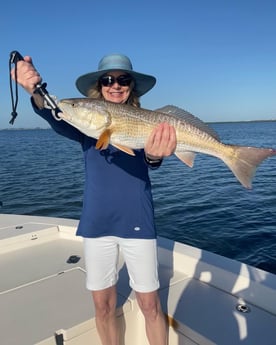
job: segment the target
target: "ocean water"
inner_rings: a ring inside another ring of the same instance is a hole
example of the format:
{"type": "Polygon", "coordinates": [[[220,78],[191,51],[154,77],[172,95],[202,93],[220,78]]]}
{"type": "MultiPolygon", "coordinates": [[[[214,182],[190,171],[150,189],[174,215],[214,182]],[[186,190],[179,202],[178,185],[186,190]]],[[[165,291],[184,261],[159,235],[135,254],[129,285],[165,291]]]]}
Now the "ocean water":
{"type": "MultiPolygon", "coordinates": [[[[196,158],[194,168],[189,168],[173,156],[165,159],[161,168],[151,172],[157,229],[159,235],[208,250],[224,256],[244,262],[271,272],[276,273],[276,156],[266,160],[258,168],[253,183],[253,190],[248,190],[241,186],[227,167],[220,160],[210,156],[198,154],[196,158]]],[[[65,217],[78,219],[81,211],[84,180],[83,159],[80,145],[58,135],[50,129],[36,129],[32,130],[0,130],[0,212],[5,213],[65,217]]],[[[211,124],[224,143],[251,146],[276,148],[276,122],[242,122],[211,124]]]]}

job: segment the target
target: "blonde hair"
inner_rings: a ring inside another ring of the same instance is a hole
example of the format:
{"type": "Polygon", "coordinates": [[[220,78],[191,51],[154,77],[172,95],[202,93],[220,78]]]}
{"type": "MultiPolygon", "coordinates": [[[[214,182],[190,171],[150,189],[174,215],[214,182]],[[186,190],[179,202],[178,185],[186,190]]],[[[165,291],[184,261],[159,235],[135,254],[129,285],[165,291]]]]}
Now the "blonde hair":
{"type": "MultiPolygon", "coordinates": [[[[89,98],[100,99],[104,99],[101,90],[101,85],[98,80],[98,82],[94,85],[88,90],[87,95],[89,98]]],[[[131,91],[130,95],[126,103],[127,104],[140,108],[141,106],[139,98],[136,94],[134,86],[136,86],[135,85],[133,80],[130,86],[131,90],[131,91]]]]}

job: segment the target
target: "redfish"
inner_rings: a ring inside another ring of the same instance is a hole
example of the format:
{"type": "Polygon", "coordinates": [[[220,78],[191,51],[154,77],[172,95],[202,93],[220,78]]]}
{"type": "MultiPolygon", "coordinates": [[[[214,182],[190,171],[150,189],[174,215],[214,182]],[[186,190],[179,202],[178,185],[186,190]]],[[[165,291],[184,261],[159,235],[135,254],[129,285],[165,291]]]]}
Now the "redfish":
{"type": "Polygon", "coordinates": [[[58,106],[62,113],[59,113],[59,117],[79,130],[88,136],[98,139],[96,146],[97,149],[106,149],[109,144],[114,146],[130,155],[136,155],[133,150],[144,148],[145,143],[151,132],[159,123],[166,122],[175,127],[177,139],[177,146],[174,154],[183,162],[190,167],[193,167],[195,157],[196,153],[201,153],[213,156],[222,160],[229,168],[240,182],[245,188],[252,188],[252,181],[257,167],[262,161],[271,156],[276,155],[276,150],[271,148],[259,148],[225,144],[221,142],[216,132],[206,124],[198,118],[184,110],[175,106],[169,105],[154,111],[123,104],[117,104],[105,101],[88,98],[74,98],[59,100],[58,106]]]}

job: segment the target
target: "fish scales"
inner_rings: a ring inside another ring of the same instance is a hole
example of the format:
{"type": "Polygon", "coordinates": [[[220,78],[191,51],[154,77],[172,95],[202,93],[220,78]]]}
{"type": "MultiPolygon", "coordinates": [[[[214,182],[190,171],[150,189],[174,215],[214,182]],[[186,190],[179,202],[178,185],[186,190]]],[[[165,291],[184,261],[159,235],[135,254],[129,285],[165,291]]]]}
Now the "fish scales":
{"type": "MultiPolygon", "coordinates": [[[[146,110],[138,108],[132,107],[130,112],[130,107],[119,107],[115,104],[107,104],[108,112],[112,113],[112,127],[116,128],[111,137],[110,143],[119,143],[123,140],[131,145],[131,147],[136,149],[144,147],[146,140],[157,124],[166,122],[173,126],[176,130],[178,145],[177,150],[194,150],[194,146],[198,146],[198,152],[207,153],[208,149],[207,145],[210,146],[209,152],[213,152],[217,146],[217,152],[220,153],[222,146],[214,137],[198,128],[193,126],[189,123],[173,114],[169,115],[161,112],[161,110],[157,111],[146,110]]],[[[223,148],[227,150],[231,148],[223,148]]]]}
{"type": "Polygon", "coordinates": [[[190,167],[193,166],[196,153],[201,153],[210,155],[220,159],[225,163],[244,187],[248,188],[252,188],[252,180],[257,167],[266,158],[276,155],[276,150],[271,148],[258,148],[224,144],[214,130],[195,116],[180,108],[169,105],[165,106],[154,111],[122,104],[117,104],[105,101],[88,98],[75,98],[71,99],[64,99],[58,102],[58,107],[62,111],[59,115],[61,119],[67,122],[85,134],[98,139],[96,148],[101,149],[105,149],[110,144],[129,154],[136,155],[133,150],[144,148],[147,139],[154,128],[160,123],[167,122],[175,128],[177,140],[177,145],[175,151],[175,155],[182,161],[190,167]]]}

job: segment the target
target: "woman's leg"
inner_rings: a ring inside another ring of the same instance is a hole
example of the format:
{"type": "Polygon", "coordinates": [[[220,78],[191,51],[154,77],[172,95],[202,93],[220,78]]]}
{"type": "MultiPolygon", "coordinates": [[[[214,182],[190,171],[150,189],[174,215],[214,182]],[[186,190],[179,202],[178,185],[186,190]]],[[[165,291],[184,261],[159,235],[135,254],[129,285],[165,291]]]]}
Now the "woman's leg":
{"type": "Polygon", "coordinates": [[[150,345],[167,345],[168,340],[167,327],[164,315],[162,311],[158,293],[159,283],[158,275],[157,248],[156,239],[151,239],[147,240],[143,239],[123,239],[119,242],[121,247],[127,267],[130,279],[130,285],[136,293],[138,303],[145,318],[146,332],[150,345]]]}
{"type": "Polygon", "coordinates": [[[92,291],[93,299],[96,311],[96,327],[102,343],[102,345],[119,345],[119,335],[116,316],[116,303],[117,297],[116,288],[117,287],[113,286],[104,290],[92,291]]]}
{"type": "Polygon", "coordinates": [[[95,307],[96,313],[95,317],[97,330],[103,345],[119,345],[119,335],[116,317],[116,306],[117,298],[116,285],[118,277],[118,243],[115,237],[102,237],[100,238],[84,238],[84,249],[86,269],[86,281],[87,289],[92,291],[92,295],[95,307]]]}
{"type": "Polygon", "coordinates": [[[137,301],[143,314],[145,318],[145,324],[147,337],[150,345],[168,345],[168,340],[167,327],[164,315],[161,309],[160,301],[159,296],[157,291],[156,291],[146,293],[136,292],[137,301]]]}

